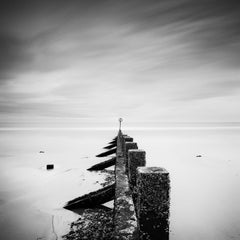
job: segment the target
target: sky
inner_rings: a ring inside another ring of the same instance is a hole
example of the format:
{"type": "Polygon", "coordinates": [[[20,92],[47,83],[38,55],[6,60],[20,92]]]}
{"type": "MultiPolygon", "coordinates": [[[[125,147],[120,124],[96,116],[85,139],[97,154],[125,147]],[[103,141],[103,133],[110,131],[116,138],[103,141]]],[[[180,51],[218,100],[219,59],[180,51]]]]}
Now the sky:
{"type": "Polygon", "coordinates": [[[162,122],[240,122],[240,2],[236,0],[91,0],[20,0],[2,0],[0,10],[0,127],[63,126],[114,126],[120,116],[126,122],[138,125],[154,126],[162,122]]]}

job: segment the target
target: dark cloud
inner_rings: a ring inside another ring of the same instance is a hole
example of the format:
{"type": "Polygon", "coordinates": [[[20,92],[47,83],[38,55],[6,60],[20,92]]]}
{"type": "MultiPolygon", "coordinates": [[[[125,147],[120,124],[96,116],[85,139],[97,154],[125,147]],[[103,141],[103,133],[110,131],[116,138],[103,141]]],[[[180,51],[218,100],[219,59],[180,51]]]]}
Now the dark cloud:
{"type": "MultiPolygon", "coordinates": [[[[159,30],[163,27],[167,29],[166,34],[171,35],[181,35],[180,41],[188,42],[194,45],[193,47],[201,49],[202,53],[210,51],[220,51],[227,55],[228,60],[232,60],[240,63],[240,59],[236,53],[240,53],[240,19],[238,15],[240,11],[240,5],[239,1],[233,0],[163,0],[159,1],[153,0],[138,0],[122,1],[108,0],[102,1],[86,0],[72,1],[54,0],[50,1],[46,0],[41,1],[33,0],[8,0],[6,1],[1,1],[0,16],[0,48],[1,52],[0,61],[0,77],[5,76],[13,72],[26,65],[28,70],[50,70],[64,67],[70,61],[75,57],[72,51],[68,49],[64,52],[60,51],[55,53],[53,49],[54,45],[53,40],[58,42],[61,38],[63,43],[67,44],[69,36],[76,40],[79,39],[79,46],[77,50],[80,57],[83,56],[92,58],[106,54],[111,54],[112,46],[117,47],[117,43],[121,45],[121,41],[114,43],[114,38],[113,41],[100,42],[102,35],[107,33],[106,31],[84,36],[87,29],[91,29],[94,25],[95,30],[102,25],[107,26],[110,22],[115,24],[115,31],[118,31],[118,27],[125,26],[131,26],[131,31],[127,33],[126,37],[137,32],[154,31],[153,37],[157,39],[164,37],[159,30]],[[60,61],[61,53],[67,57],[67,61],[60,61]],[[35,61],[40,57],[40,61],[35,61]],[[79,33],[75,35],[72,33],[79,33]]],[[[114,30],[109,28],[109,33],[114,30]]],[[[160,45],[158,51],[162,51],[160,45]]]]}
{"type": "MultiPolygon", "coordinates": [[[[228,0],[173,0],[153,1],[129,1],[134,4],[128,14],[129,23],[134,20],[137,24],[139,32],[145,29],[154,29],[157,33],[159,28],[163,26],[169,26],[169,34],[176,33],[185,33],[184,41],[195,42],[203,51],[210,48],[215,49],[224,48],[233,44],[231,43],[239,43],[240,35],[240,20],[239,16],[240,10],[240,2],[235,0],[226,1],[228,0]]],[[[239,45],[235,47],[239,51],[239,45]]],[[[161,37],[161,35],[156,35],[156,37],[161,37]]]]}
{"type": "Polygon", "coordinates": [[[31,57],[26,51],[26,44],[21,40],[13,36],[5,34],[6,35],[0,34],[0,80],[10,76],[8,76],[8,74],[22,67],[27,63],[31,62],[31,57]]]}
{"type": "MultiPolygon", "coordinates": [[[[77,21],[81,25],[88,27],[88,22],[101,19],[105,19],[109,21],[119,21],[126,24],[136,24],[140,30],[156,28],[166,25],[176,23],[176,27],[175,31],[182,30],[182,25],[189,27],[188,23],[192,23],[203,21],[203,26],[195,26],[195,32],[209,29],[212,32],[220,32],[227,33],[220,40],[217,35],[215,41],[221,41],[224,39],[231,39],[233,35],[238,35],[240,31],[240,19],[239,17],[240,5],[239,1],[235,0],[163,0],[159,1],[155,0],[125,0],[121,1],[111,0],[105,0],[101,1],[93,0],[66,1],[60,0],[44,0],[40,1],[36,0],[8,0],[1,1],[0,16],[0,29],[6,31],[16,31],[18,27],[22,28],[23,32],[27,34],[25,30],[37,32],[41,29],[46,29],[53,25],[60,25],[64,28],[68,22],[77,21]]],[[[16,32],[21,36],[21,32],[16,32]]]]}
{"type": "Polygon", "coordinates": [[[0,100],[1,113],[7,114],[57,116],[61,117],[67,114],[73,117],[89,116],[91,111],[96,115],[110,114],[118,109],[124,112],[131,105],[131,109],[143,106],[142,110],[147,112],[148,108],[144,104],[151,106],[161,101],[174,99],[181,100],[199,100],[235,94],[240,87],[238,78],[234,81],[229,81],[233,76],[228,77],[229,68],[237,72],[240,62],[240,2],[233,0],[112,0],[74,0],[70,1],[62,0],[2,0],[0,10],[0,80],[5,80],[2,89],[3,96],[0,100]],[[224,78],[217,74],[212,79],[207,75],[215,70],[225,74],[224,78]],[[114,97],[118,95],[124,96],[124,102],[114,97]],[[201,67],[207,69],[203,74],[201,67]],[[203,83],[197,82],[203,77],[203,83]],[[130,92],[137,87],[138,91],[130,92]]]}

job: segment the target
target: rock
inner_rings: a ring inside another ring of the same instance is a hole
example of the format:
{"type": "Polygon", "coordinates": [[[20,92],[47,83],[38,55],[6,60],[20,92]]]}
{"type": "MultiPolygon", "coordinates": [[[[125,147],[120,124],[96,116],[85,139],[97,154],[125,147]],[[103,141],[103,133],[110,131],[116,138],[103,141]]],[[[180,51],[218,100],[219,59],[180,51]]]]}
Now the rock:
{"type": "Polygon", "coordinates": [[[74,224],[75,228],[71,227],[69,233],[61,237],[65,240],[81,240],[85,239],[92,240],[110,240],[114,239],[113,232],[113,211],[111,210],[97,209],[86,209],[80,217],[74,224]]]}
{"type": "Polygon", "coordinates": [[[54,169],[54,164],[47,164],[46,167],[47,170],[51,170],[54,169]]]}

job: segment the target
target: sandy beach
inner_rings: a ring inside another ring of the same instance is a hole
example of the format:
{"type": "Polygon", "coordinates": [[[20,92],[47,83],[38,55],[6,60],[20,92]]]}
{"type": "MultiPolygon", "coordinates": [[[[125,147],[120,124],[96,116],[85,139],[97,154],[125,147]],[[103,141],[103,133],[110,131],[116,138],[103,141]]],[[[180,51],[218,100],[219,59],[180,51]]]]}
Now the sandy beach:
{"type": "MultiPolygon", "coordinates": [[[[0,239],[18,240],[43,239],[59,239],[71,229],[69,224],[80,217],[77,213],[63,209],[64,204],[68,201],[92,190],[98,189],[104,180],[104,174],[85,171],[88,167],[100,161],[94,156],[102,151],[102,147],[116,135],[115,131],[53,130],[20,130],[1,131],[0,182],[0,205],[1,225],[0,239]],[[55,167],[53,171],[47,171],[45,167],[47,163],[53,163],[55,167]]],[[[130,135],[138,142],[139,147],[145,150],[147,154],[147,166],[163,166],[170,172],[171,186],[170,229],[170,240],[197,239],[215,239],[222,240],[239,239],[240,229],[240,208],[238,204],[240,200],[239,179],[240,173],[239,160],[240,128],[192,128],[188,129],[174,128],[173,129],[143,130],[145,131],[131,130],[125,132],[130,135]]]]}
{"type": "Polygon", "coordinates": [[[84,138],[83,142],[79,142],[73,135],[73,139],[67,138],[68,133],[47,133],[35,131],[26,132],[24,131],[5,131],[0,133],[5,141],[1,143],[2,150],[9,151],[7,154],[1,156],[1,182],[0,187],[1,195],[0,209],[1,219],[0,223],[1,227],[0,239],[59,239],[69,231],[69,224],[78,219],[78,214],[68,210],[62,209],[67,201],[101,187],[100,183],[104,182],[104,174],[96,173],[92,173],[86,170],[89,166],[97,161],[93,154],[92,149],[96,148],[96,143],[90,146],[88,137],[84,138]],[[45,165],[49,163],[54,163],[54,170],[47,171],[45,165]],[[44,150],[44,154],[39,152],[44,150]]]}

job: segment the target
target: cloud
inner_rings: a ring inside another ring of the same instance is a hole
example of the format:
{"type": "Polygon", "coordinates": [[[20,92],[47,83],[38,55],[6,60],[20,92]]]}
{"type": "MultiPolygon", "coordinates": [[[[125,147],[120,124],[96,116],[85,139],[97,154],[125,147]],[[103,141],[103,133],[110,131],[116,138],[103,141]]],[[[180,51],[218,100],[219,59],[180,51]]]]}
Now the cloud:
{"type": "Polygon", "coordinates": [[[24,42],[17,38],[9,35],[0,35],[0,53],[1,51],[0,58],[0,79],[4,79],[5,77],[9,77],[8,75],[14,71],[23,67],[25,64],[30,63],[31,59],[31,57],[25,50],[26,46],[24,42]]]}
{"type": "Polygon", "coordinates": [[[188,76],[184,76],[188,79],[193,79],[193,81],[185,81],[185,88],[179,88],[178,94],[174,97],[175,101],[184,101],[184,102],[188,101],[192,102],[201,101],[207,101],[213,99],[227,99],[231,97],[235,97],[239,96],[240,88],[240,74],[239,70],[233,69],[223,70],[214,66],[208,65],[210,66],[204,66],[204,68],[198,70],[198,75],[194,74],[193,70],[188,76]]]}
{"type": "MultiPolygon", "coordinates": [[[[231,64],[239,61],[239,30],[240,22],[237,15],[240,4],[235,0],[225,1],[205,0],[200,2],[195,0],[175,0],[153,1],[134,0],[130,1],[85,1],[75,1],[70,3],[65,1],[23,1],[4,1],[0,17],[3,23],[1,27],[3,46],[6,38],[10,38],[7,48],[11,50],[10,56],[3,55],[2,66],[1,70],[7,72],[18,70],[18,66],[25,66],[28,70],[49,71],[67,67],[80,59],[85,61],[106,58],[105,62],[115,58],[120,61],[123,54],[128,51],[138,57],[138,53],[145,52],[156,64],[160,58],[155,55],[161,56],[168,49],[173,54],[178,54],[177,50],[184,44],[185,54],[182,50],[182,58],[200,58],[207,53],[206,60],[210,57],[209,51],[213,56],[222,52],[222,59],[231,64]],[[30,63],[24,59],[31,59],[30,63]],[[168,45],[163,41],[169,41],[168,45]]],[[[180,60],[166,58],[166,64],[178,65],[184,62],[180,60]]],[[[140,55],[138,61],[143,61],[145,56],[140,55]]],[[[141,64],[145,65],[146,61],[141,64]]]]}
{"type": "MultiPolygon", "coordinates": [[[[240,21],[238,17],[239,3],[233,0],[228,1],[202,0],[177,0],[149,1],[139,0],[117,1],[112,0],[100,1],[44,1],[25,0],[21,1],[4,1],[0,10],[0,73],[1,85],[0,114],[18,117],[27,116],[44,117],[102,118],[110,118],[120,115],[125,115],[137,120],[144,113],[145,117],[151,119],[167,119],[175,105],[179,108],[178,113],[183,109],[187,109],[184,118],[191,114],[192,109],[184,107],[187,102],[206,101],[216,98],[225,98],[238,94],[239,86],[238,70],[240,61],[239,26],[240,21]]],[[[199,109],[205,108],[203,103],[199,109]]]]}

